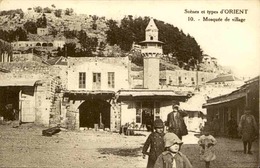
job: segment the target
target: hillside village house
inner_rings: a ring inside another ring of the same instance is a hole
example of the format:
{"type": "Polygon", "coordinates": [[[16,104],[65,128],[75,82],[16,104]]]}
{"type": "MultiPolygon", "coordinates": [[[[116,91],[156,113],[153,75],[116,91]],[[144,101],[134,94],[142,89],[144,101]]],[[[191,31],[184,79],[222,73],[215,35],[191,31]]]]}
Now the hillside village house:
{"type": "Polygon", "coordinates": [[[217,77],[213,79],[206,82],[207,85],[213,85],[219,87],[223,87],[223,86],[225,87],[229,86],[227,87],[237,87],[242,85],[243,83],[244,85],[244,81],[238,78],[232,74],[228,74],[226,75],[221,75],[215,76],[217,77]]]}
{"type": "Polygon", "coordinates": [[[43,36],[48,35],[49,31],[48,32],[48,28],[37,28],[37,33],[39,36],[43,36]]]}
{"type": "Polygon", "coordinates": [[[161,78],[160,76],[161,85],[172,86],[193,86],[193,87],[197,85],[200,86],[205,84],[206,82],[211,80],[215,78],[217,75],[216,73],[197,71],[178,70],[161,70],[160,73],[161,78]]]}
{"type": "Polygon", "coordinates": [[[208,98],[207,102],[202,106],[207,109],[207,119],[209,123],[213,120],[214,116],[218,118],[220,122],[220,131],[222,135],[226,135],[227,133],[227,123],[231,117],[231,116],[237,121],[237,125],[239,123],[240,119],[244,112],[245,107],[248,106],[251,110],[252,116],[253,114],[255,118],[257,123],[259,123],[259,76],[247,81],[246,82],[246,83],[238,89],[228,94],[227,94],[209,99],[208,98]]]}
{"type": "Polygon", "coordinates": [[[53,41],[20,41],[12,42],[11,45],[12,45],[14,49],[28,48],[37,47],[51,47],[57,49],[58,47],[62,48],[64,46],[65,42],[64,40],[55,40],[53,41]]]}

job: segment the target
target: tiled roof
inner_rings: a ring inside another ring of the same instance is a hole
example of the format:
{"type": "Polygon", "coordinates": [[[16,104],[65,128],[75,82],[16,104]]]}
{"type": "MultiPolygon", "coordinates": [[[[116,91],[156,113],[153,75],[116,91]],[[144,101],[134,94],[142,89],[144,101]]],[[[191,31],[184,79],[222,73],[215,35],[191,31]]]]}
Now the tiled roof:
{"type": "Polygon", "coordinates": [[[67,61],[63,61],[63,57],[61,55],[60,57],[56,57],[56,58],[49,59],[46,61],[45,62],[50,65],[67,65],[67,61]]]}
{"type": "Polygon", "coordinates": [[[238,78],[233,75],[229,74],[231,75],[226,75],[218,76],[215,78],[207,82],[208,83],[222,82],[235,81],[240,81],[242,80],[238,78]]]}

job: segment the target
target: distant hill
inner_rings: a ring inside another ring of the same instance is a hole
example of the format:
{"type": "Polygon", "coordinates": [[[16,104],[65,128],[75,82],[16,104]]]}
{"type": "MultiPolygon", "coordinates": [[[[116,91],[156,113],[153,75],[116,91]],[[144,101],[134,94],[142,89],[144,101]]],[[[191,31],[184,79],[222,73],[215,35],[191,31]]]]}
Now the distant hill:
{"type": "MultiPolygon", "coordinates": [[[[123,18],[119,21],[111,19],[108,20],[104,17],[100,17],[95,15],[79,14],[74,13],[73,9],[66,8],[66,10],[56,9],[56,6],[42,8],[38,6],[34,8],[28,8],[27,12],[20,9],[5,11],[0,11],[0,38],[8,42],[19,41],[35,41],[42,40],[46,41],[57,40],[65,40],[67,47],[66,51],[70,54],[69,56],[91,56],[95,55],[100,56],[122,56],[129,55],[132,62],[139,66],[142,66],[142,59],[140,53],[136,52],[133,52],[133,43],[137,44],[145,39],[145,29],[149,21],[149,17],[138,17],[134,18],[130,15],[123,18]],[[49,33],[48,35],[44,36],[37,35],[37,28],[47,28],[49,33]]],[[[178,28],[170,24],[155,19],[155,22],[159,30],[159,40],[164,42],[163,49],[165,56],[172,55],[170,56],[176,59],[167,59],[162,61],[162,69],[174,69],[178,67],[189,69],[189,67],[194,67],[201,61],[203,52],[196,40],[190,34],[186,35],[178,28]]],[[[64,48],[59,50],[59,55],[64,55],[64,48]]]]}

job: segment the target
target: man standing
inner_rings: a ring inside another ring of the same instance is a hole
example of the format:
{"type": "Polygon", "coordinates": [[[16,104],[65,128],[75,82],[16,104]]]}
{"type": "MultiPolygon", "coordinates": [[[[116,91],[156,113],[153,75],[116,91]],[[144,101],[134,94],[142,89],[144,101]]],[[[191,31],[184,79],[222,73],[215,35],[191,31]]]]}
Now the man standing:
{"type": "Polygon", "coordinates": [[[247,154],[252,154],[251,149],[252,143],[254,139],[257,134],[258,129],[257,128],[256,122],[254,116],[250,114],[250,110],[247,106],[244,113],[241,117],[239,124],[239,132],[241,136],[242,134],[242,139],[244,147],[244,154],[249,153],[247,154]],[[248,150],[247,148],[248,146],[248,150]]]}
{"type": "Polygon", "coordinates": [[[188,134],[187,127],[184,121],[183,116],[180,112],[179,110],[179,106],[178,105],[174,105],[173,106],[172,105],[173,111],[168,114],[166,123],[165,124],[168,128],[168,132],[170,132],[175,133],[182,141],[182,136],[186,135],[188,134]]]}

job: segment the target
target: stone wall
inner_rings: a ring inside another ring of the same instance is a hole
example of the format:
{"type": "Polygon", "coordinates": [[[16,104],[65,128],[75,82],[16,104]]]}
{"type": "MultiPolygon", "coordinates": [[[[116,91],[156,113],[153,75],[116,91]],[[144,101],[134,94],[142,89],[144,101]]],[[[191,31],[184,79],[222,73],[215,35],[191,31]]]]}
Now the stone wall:
{"type": "MultiPolygon", "coordinates": [[[[0,63],[0,68],[2,68],[11,71],[10,73],[1,73],[0,80],[17,80],[21,79],[25,80],[28,79],[32,79],[39,80],[40,84],[35,85],[36,87],[34,94],[35,104],[33,112],[35,112],[35,124],[41,124],[46,126],[50,125],[51,126],[55,125],[60,124],[61,112],[61,102],[63,96],[61,92],[66,86],[66,71],[64,71],[64,67],[54,66],[49,66],[35,61],[31,61],[27,60],[29,61],[18,62],[0,63]]],[[[28,60],[31,55],[28,55],[28,60]]]]}
{"type": "Polygon", "coordinates": [[[41,58],[38,56],[31,53],[27,53],[29,54],[13,54],[13,58],[12,61],[15,62],[22,62],[33,61],[41,63],[42,62],[42,58],[41,58]]]}

